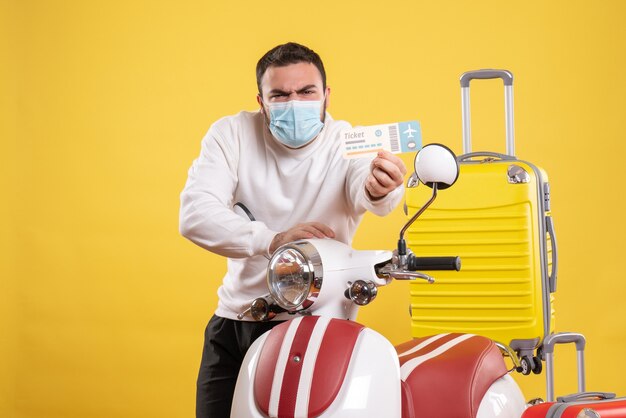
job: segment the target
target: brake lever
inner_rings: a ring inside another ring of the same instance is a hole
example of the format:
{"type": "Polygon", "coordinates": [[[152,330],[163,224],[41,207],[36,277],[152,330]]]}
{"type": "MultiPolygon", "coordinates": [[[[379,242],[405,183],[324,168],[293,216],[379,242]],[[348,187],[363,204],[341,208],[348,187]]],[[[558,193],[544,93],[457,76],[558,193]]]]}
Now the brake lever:
{"type": "Polygon", "coordinates": [[[384,276],[398,280],[410,280],[421,279],[425,280],[429,283],[434,283],[435,279],[431,276],[420,272],[406,269],[406,263],[402,265],[403,260],[394,252],[393,262],[376,269],[376,273],[379,275],[384,276]]]}
{"type": "Polygon", "coordinates": [[[432,276],[419,272],[404,270],[393,270],[386,273],[391,277],[397,280],[410,280],[421,279],[425,280],[429,283],[433,283],[436,281],[432,276]]]}

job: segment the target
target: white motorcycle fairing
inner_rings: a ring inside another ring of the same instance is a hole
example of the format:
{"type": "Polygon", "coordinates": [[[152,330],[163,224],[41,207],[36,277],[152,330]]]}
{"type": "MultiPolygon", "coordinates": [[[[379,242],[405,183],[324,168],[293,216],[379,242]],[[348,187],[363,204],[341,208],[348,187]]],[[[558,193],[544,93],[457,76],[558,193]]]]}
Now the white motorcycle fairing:
{"type": "Polygon", "coordinates": [[[394,348],[383,336],[355,322],[325,317],[305,316],[277,326],[253,343],[244,360],[235,390],[231,418],[298,417],[305,418],[381,416],[392,418],[434,417],[451,418],[463,417],[480,418],[519,418],[525,407],[523,397],[517,385],[508,374],[503,360],[496,346],[486,338],[469,334],[442,334],[409,341],[394,348]]]}
{"type": "Polygon", "coordinates": [[[359,306],[343,296],[344,292],[352,281],[356,278],[373,282],[378,286],[385,286],[391,280],[381,278],[376,274],[374,266],[391,260],[393,254],[389,251],[371,251],[355,250],[346,244],[332,239],[306,239],[298,242],[311,244],[320,259],[324,260],[323,267],[315,273],[321,279],[321,288],[314,298],[314,304],[310,309],[316,315],[352,320],[356,320],[359,306]]]}
{"type": "Polygon", "coordinates": [[[400,369],[395,349],[383,336],[354,322],[323,317],[308,317],[297,318],[266,333],[254,342],[248,351],[241,367],[234,395],[231,417],[235,418],[289,416],[306,418],[321,417],[361,418],[365,416],[378,417],[401,417],[400,369]]]}

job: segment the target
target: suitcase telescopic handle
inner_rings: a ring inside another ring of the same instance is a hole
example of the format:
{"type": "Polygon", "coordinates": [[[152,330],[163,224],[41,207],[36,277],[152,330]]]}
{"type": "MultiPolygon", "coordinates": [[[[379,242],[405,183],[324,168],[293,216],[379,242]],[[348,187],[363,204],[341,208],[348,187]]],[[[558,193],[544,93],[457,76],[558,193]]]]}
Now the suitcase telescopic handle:
{"type": "Polygon", "coordinates": [[[464,153],[470,153],[472,148],[471,145],[471,125],[470,106],[469,87],[471,79],[489,79],[500,78],[504,81],[505,101],[506,144],[506,153],[511,156],[515,156],[514,123],[513,98],[513,77],[512,73],[506,70],[483,69],[481,70],[476,70],[463,73],[460,79],[462,98],[463,143],[463,149],[464,153]]]}
{"type": "Polygon", "coordinates": [[[552,402],[555,400],[554,395],[554,369],[553,360],[555,345],[560,344],[574,343],[576,345],[578,372],[578,392],[585,392],[585,380],[584,357],[584,351],[586,342],[585,338],[582,334],[569,332],[551,334],[544,339],[543,344],[543,351],[546,363],[546,377],[547,401],[552,402]]]}
{"type": "Polygon", "coordinates": [[[511,72],[507,70],[487,69],[482,69],[480,70],[476,70],[463,73],[460,80],[461,84],[461,87],[469,87],[470,81],[473,79],[488,79],[501,78],[505,85],[509,85],[509,86],[513,84],[513,76],[511,72]]]}

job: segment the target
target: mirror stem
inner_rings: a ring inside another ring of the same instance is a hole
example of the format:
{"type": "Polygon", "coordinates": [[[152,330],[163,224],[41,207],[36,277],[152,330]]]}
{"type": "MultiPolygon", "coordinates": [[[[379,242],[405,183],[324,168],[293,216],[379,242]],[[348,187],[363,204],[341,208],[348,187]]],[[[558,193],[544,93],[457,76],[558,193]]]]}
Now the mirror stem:
{"type": "Polygon", "coordinates": [[[406,243],[404,239],[404,235],[406,231],[419,216],[431,205],[437,196],[438,184],[435,182],[432,187],[433,191],[432,195],[430,199],[405,225],[400,232],[400,237],[398,243],[398,255],[406,255],[406,243]]]}

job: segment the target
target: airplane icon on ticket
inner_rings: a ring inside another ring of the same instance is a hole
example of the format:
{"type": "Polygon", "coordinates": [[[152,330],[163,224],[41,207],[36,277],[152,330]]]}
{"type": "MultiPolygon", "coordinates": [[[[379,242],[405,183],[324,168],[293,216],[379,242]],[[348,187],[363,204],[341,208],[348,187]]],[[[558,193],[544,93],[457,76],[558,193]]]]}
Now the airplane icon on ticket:
{"type": "Polygon", "coordinates": [[[401,133],[408,134],[407,138],[412,138],[414,137],[413,133],[417,132],[417,130],[413,129],[410,124],[409,124],[407,129],[401,133]]]}

